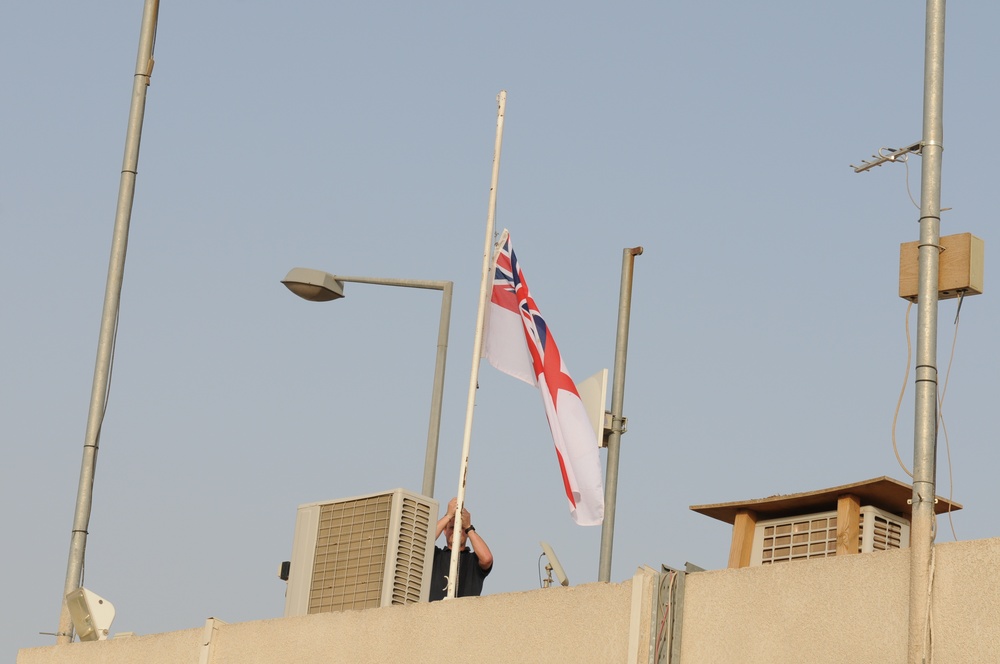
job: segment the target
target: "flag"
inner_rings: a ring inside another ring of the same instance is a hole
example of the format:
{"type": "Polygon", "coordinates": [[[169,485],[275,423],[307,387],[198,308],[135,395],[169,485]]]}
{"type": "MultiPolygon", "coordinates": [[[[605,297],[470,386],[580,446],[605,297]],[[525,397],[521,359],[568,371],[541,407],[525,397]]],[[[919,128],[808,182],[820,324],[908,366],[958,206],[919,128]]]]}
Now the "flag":
{"type": "Polygon", "coordinates": [[[495,368],[538,387],[552,435],[571,515],[578,525],[599,525],[603,521],[604,495],[596,434],[550,330],[531,295],[511,245],[509,231],[503,230],[494,262],[494,279],[484,342],[484,355],[495,368]]]}

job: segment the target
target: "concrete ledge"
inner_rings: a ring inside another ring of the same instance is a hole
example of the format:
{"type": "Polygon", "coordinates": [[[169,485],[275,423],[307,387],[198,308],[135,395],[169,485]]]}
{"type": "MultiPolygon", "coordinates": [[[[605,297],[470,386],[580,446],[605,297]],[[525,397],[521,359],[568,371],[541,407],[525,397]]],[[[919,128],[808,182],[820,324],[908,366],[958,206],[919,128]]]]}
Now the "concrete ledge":
{"type": "MultiPolygon", "coordinates": [[[[909,550],[897,550],[850,556],[691,574],[687,579],[681,663],[706,664],[798,662],[841,664],[845,662],[907,662],[909,587],[909,550]]],[[[936,544],[932,610],[933,661],[974,663],[996,661],[1000,652],[1000,573],[1000,539],[936,544]]]]}
{"type": "Polygon", "coordinates": [[[600,662],[626,662],[632,609],[631,581],[618,584],[590,584],[404,606],[320,614],[232,624],[217,623],[212,630],[198,629],[124,639],[20,650],[16,664],[273,664],[285,662],[299,664],[359,664],[397,661],[438,663],[459,657],[466,661],[497,662],[595,661],[600,662]],[[211,633],[211,649],[204,648],[205,633],[211,633]]]}

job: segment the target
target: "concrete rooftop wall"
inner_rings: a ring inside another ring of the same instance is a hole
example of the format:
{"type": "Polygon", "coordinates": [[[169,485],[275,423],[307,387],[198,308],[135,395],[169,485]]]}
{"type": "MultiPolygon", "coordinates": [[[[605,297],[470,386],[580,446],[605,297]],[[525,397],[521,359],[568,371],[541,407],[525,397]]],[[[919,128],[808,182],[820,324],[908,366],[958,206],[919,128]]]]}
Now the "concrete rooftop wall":
{"type": "MultiPolygon", "coordinates": [[[[21,650],[16,664],[318,664],[452,661],[501,662],[650,663],[651,625],[655,615],[657,578],[647,568],[622,584],[593,584],[362,611],[351,611],[233,624],[209,621],[204,627],[177,632],[21,650]]],[[[906,663],[909,555],[903,550],[747,568],[693,573],[686,577],[679,664],[842,664],[846,662],[906,663]]],[[[1000,662],[1000,538],[935,546],[931,630],[933,649],[931,661],[952,664],[1000,662]]]]}
{"type": "MultiPolygon", "coordinates": [[[[841,557],[699,573],[688,575],[683,613],[681,664],[764,664],[809,662],[813,664],[855,662],[906,663],[907,655],[909,595],[909,550],[899,550],[841,557]]],[[[1000,538],[935,545],[931,622],[934,661],[952,664],[1000,662],[1000,538]]]]}
{"type": "Polygon", "coordinates": [[[208,623],[206,627],[178,632],[20,650],[16,664],[362,664],[366,663],[471,661],[492,662],[646,662],[648,658],[650,614],[633,608],[650,607],[655,574],[641,574],[634,580],[619,584],[592,584],[548,589],[360,611],[347,611],[233,624],[208,623]]]}

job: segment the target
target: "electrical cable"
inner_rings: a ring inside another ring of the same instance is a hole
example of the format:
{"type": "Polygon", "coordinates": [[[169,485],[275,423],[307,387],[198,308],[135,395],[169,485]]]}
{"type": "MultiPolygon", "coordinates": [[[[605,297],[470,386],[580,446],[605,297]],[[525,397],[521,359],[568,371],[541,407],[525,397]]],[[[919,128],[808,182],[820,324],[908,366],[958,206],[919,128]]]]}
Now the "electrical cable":
{"type": "MultiPolygon", "coordinates": [[[[661,644],[664,643],[663,636],[663,631],[666,626],[667,631],[665,643],[669,645],[671,634],[671,626],[667,619],[670,617],[670,612],[673,589],[678,573],[671,570],[667,591],[667,598],[663,616],[657,630],[653,662],[659,664],[659,655],[661,644]]],[[[668,651],[667,658],[667,664],[669,664],[670,658],[670,654],[668,651]]]]}
{"type": "MultiPolygon", "coordinates": [[[[949,479],[949,505],[947,513],[954,540],[958,541],[952,516],[951,503],[953,499],[953,467],[951,457],[950,442],[943,411],[943,405],[950,377],[950,371],[953,366],[958,334],[959,316],[956,312],[955,329],[946,375],[938,397],[938,418],[945,440],[949,479]]],[[[909,329],[909,317],[913,302],[907,305],[905,327],[907,343],[907,363],[903,386],[898,399],[892,425],[892,443],[894,453],[899,464],[909,477],[913,478],[913,475],[905,465],[899,453],[895,432],[901,405],[909,378],[909,373],[911,364],[912,346],[911,337],[909,329]]],[[[964,292],[959,299],[959,312],[964,298],[964,292]]]]}
{"type": "MultiPolygon", "coordinates": [[[[909,182],[908,155],[902,155],[893,159],[895,161],[904,163],[905,169],[905,178],[907,194],[912,204],[919,210],[920,208],[919,204],[915,201],[910,190],[909,182]]],[[[943,208],[940,208],[941,211],[949,211],[953,209],[950,207],[943,208]]]]}
{"type": "MultiPolygon", "coordinates": [[[[668,588],[668,611],[672,604],[671,600],[673,595],[673,590],[678,574],[677,572],[672,572],[670,582],[668,588]]],[[[672,643],[672,632],[673,620],[667,621],[667,626],[666,643],[672,643]]],[[[668,651],[667,658],[667,664],[669,664],[672,655],[671,651],[668,651]]]]}
{"type": "Polygon", "coordinates": [[[912,204],[919,210],[920,206],[915,201],[910,190],[909,181],[909,172],[907,155],[903,155],[900,157],[896,158],[896,161],[903,161],[905,168],[905,176],[906,190],[909,198],[912,204]]]}
{"type": "Polygon", "coordinates": [[[933,639],[931,619],[932,605],[932,592],[935,569],[935,548],[931,546],[930,555],[930,564],[927,595],[926,614],[926,620],[924,628],[924,632],[923,645],[925,649],[924,657],[923,661],[928,663],[932,662],[933,654],[933,639]]]}
{"type": "Polygon", "coordinates": [[[912,348],[912,344],[909,326],[909,317],[913,302],[909,301],[905,316],[905,331],[907,343],[907,359],[903,385],[899,397],[893,418],[891,433],[892,446],[897,460],[900,466],[909,477],[913,478],[912,472],[907,468],[899,454],[896,438],[896,428],[899,412],[906,389],[909,378],[909,373],[911,365],[912,348]]]}
{"type": "Polygon", "coordinates": [[[946,455],[948,463],[949,487],[949,504],[947,512],[950,527],[953,535],[954,541],[958,541],[957,535],[954,526],[952,515],[951,503],[953,499],[953,468],[950,447],[950,442],[943,411],[943,405],[950,377],[950,372],[953,366],[959,328],[959,315],[964,296],[964,292],[960,294],[954,325],[955,329],[945,379],[938,400],[938,407],[939,419],[946,443],[946,455]]]}
{"type": "MultiPolygon", "coordinates": [[[[943,404],[953,363],[958,331],[958,314],[956,314],[955,325],[955,330],[948,367],[946,371],[945,380],[938,395],[937,405],[940,424],[945,437],[949,471],[949,506],[948,513],[953,535],[957,541],[951,514],[951,497],[953,490],[952,469],[949,440],[943,414],[943,404]]],[[[925,650],[924,662],[931,662],[933,647],[931,623],[932,590],[935,567],[935,549],[932,545],[930,552],[930,571],[927,592],[926,619],[924,630],[923,646],[925,650]]],[[[906,375],[893,420],[892,433],[893,448],[898,462],[905,472],[912,478],[913,476],[903,463],[898,451],[895,435],[896,422],[908,379],[912,352],[911,339],[909,329],[909,316],[912,305],[912,300],[908,305],[906,311],[907,364],[906,375]]],[[[936,522],[936,514],[932,513],[932,543],[936,537],[937,529],[936,522]]],[[[961,298],[958,305],[960,310],[961,298]]]]}

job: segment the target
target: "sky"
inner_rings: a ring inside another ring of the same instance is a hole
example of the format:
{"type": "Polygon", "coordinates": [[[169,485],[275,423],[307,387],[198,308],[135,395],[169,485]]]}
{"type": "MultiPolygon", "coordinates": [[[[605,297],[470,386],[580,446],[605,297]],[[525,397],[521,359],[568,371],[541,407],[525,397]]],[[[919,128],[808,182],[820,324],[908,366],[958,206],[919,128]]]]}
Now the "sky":
{"type": "MultiPolygon", "coordinates": [[[[283,614],[285,586],[276,571],[289,557],[297,505],[421,486],[441,295],[435,292],[348,283],[345,300],[317,305],[294,297],[279,282],[296,265],[349,275],[455,282],[435,497],[444,502],[456,494],[471,370],[499,90],[507,93],[496,229],[509,228],[525,277],[575,379],[614,364],[623,250],[643,246],[635,261],[611,580],[624,581],[640,566],[725,568],[732,529],[688,507],[820,489],[886,475],[907,482],[893,449],[893,418],[905,384],[894,436],[906,467],[913,465],[913,376],[907,376],[906,303],[897,296],[899,244],[918,239],[920,156],[857,175],[850,167],[879,149],[917,143],[922,127],[924,6],[899,0],[816,3],[659,2],[581,3],[284,3],[163,1],[145,117],[109,401],[101,437],[83,583],[118,609],[112,632],[149,634],[201,627],[209,616],[232,622],[277,618],[283,614]]],[[[4,92],[0,171],[0,418],[4,424],[0,492],[8,516],[0,562],[7,575],[0,657],[53,642],[67,565],[143,3],[111,0],[99,4],[8,3],[0,11],[0,79],[4,92]]],[[[986,293],[965,300],[956,329],[956,300],[940,303],[938,367],[948,378],[937,470],[938,493],[965,506],[939,527],[938,542],[996,537],[997,430],[990,420],[1000,367],[989,208],[997,177],[992,151],[1000,102],[995,82],[1000,5],[954,2],[947,15],[942,186],[942,235],[970,232],[986,241],[986,293]]],[[[497,559],[486,594],[538,589],[540,540],[552,544],[573,586],[597,581],[601,531],[571,521],[538,391],[483,363],[475,403],[466,506],[497,559]]]]}

